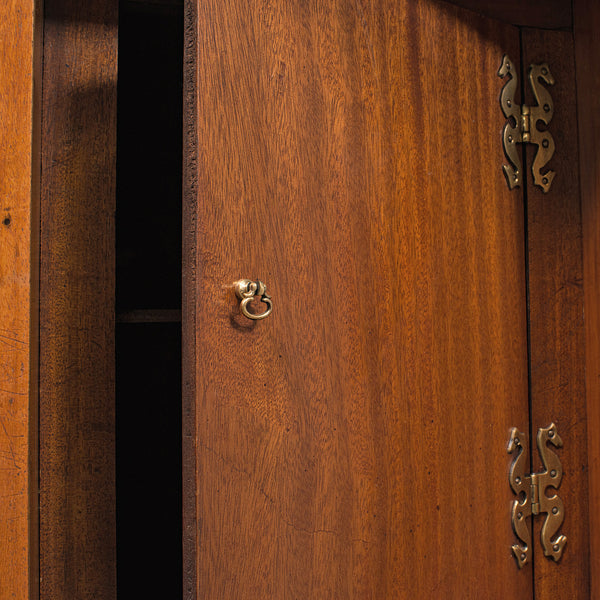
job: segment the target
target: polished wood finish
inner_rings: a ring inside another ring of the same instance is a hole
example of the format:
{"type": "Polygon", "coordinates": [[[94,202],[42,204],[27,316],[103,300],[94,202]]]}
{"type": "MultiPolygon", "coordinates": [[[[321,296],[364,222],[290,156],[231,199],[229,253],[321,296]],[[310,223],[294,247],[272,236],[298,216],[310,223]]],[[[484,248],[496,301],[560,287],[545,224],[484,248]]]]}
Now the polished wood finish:
{"type": "Polygon", "coordinates": [[[524,232],[522,196],[508,191],[500,168],[503,158],[499,134],[504,122],[497,102],[502,82],[496,75],[502,50],[518,58],[518,30],[444,4],[413,0],[245,5],[235,1],[195,0],[187,4],[187,144],[184,273],[184,400],[186,476],[186,598],[532,598],[531,571],[518,571],[513,558],[506,445],[510,426],[528,427],[524,232]],[[273,296],[274,312],[265,322],[250,322],[239,315],[232,283],[242,277],[261,277],[273,296]]]}
{"type": "Polygon", "coordinates": [[[114,316],[114,226],[117,47],[117,0],[83,3],[78,0],[47,0],[45,6],[43,101],[43,147],[41,207],[40,406],[40,487],[41,599],[103,599],[115,598],[114,316]]]}
{"type": "Polygon", "coordinates": [[[571,2],[566,0],[447,0],[451,3],[476,12],[487,17],[495,18],[514,25],[524,27],[531,27],[547,29],[571,29],[573,24],[573,18],[571,2]]]}
{"type": "MultiPolygon", "coordinates": [[[[559,494],[565,505],[565,519],[562,530],[569,540],[559,565],[544,556],[538,541],[543,518],[535,518],[535,582],[536,598],[540,600],[583,600],[589,598],[589,542],[588,525],[587,436],[584,354],[584,323],[582,253],[582,231],[579,188],[576,106],[573,38],[571,33],[525,29],[522,35],[524,65],[547,62],[556,82],[554,86],[547,86],[554,101],[555,113],[549,128],[555,140],[557,151],[549,166],[557,173],[549,193],[545,194],[529,179],[527,191],[530,333],[530,350],[532,433],[555,422],[565,447],[558,451],[563,467],[564,475],[559,494]]],[[[543,469],[538,452],[534,448],[532,465],[535,471],[543,469]]],[[[529,105],[536,102],[529,91],[525,100],[529,105]]],[[[528,152],[528,165],[532,164],[533,152],[528,152]]]]}
{"type": "Polygon", "coordinates": [[[598,65],[600,61],[600,5],[593,0],[574,0],[574,20],[577,93],[579,124],[579,163],[583,240],[583,265],[585,308],[585,329],[586,405],[588,440],[589,484],[589,520],[591,585],[590,598],[600,598],[600,333],[600,111],[598,105],[600,94],[600,81],[598,77],[598,65]]]}
{"type": "Polygon", "coordinates": [[[37,192],[39,188],[39,138],[36,95],[38,68],[37,3],[33,1],[0,3],[0,88],[4,91],[0,95],[0,319],[0,447],[0,598],[24,600],[36,598],[37,584],[37,428],[37,251],[37,192]]]}

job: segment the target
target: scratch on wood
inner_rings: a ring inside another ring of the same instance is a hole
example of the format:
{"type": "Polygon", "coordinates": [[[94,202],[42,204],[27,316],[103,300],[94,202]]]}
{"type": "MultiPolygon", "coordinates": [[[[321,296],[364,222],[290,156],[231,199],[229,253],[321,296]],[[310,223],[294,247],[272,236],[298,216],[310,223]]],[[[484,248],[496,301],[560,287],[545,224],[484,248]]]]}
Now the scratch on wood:
{"type": "Polygon", "coordinates": [[[3,393],[9,394],[10,395],[25,396],[29,395],[25,392],[20,392],[9,390],[4,389],[0,388],[0,392],[3,393]]]}
{"type": "Polygon", "coordinates": [[[11,457],[13,464],[16,469],[20,469],[20,467],[17,463],[13,445],[11,437],[8,432],[5,426],[4,418],[0,417],[0,424],[8,441],[8,445],[11,457]]]}

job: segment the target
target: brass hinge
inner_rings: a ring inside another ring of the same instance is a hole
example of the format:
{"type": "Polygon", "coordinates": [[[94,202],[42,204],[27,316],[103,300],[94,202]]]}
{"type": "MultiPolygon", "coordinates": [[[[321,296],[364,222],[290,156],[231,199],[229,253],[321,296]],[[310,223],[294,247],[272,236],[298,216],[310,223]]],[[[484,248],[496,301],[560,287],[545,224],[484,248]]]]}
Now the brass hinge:
{"type": "Polygon", "coordinates": [[[537,124],[541,123],[547,127],[553,116],[554,108],[552,99],[548,91],[540,82],[553,86],[555,82],[547,64],[532,64],[529,68],[529,81],[537,103],[537,106],[518,105],[515,101],[515,97],[518,81],[514,65],[507,55],[504,55],[498,74],[501,78],[510,77],[502,89],[500,102],[503,113],[508,120],[503,129],[503,143],[504,151],[511,164],[502,166],[510,190],[522,184],[522,165],[516,143],[530,143],[538,146],[532,168],[534,183],[547,193],[555,176],[555,171],[540,172],[554,155],[555,145],[552,136],[546,129],[540,131],[537,124]]]}
{"type": "Polygon", "coordinates": [[[529,515],[547,514],[541,532],[541,542],[545,556],[550,557],[555,561],[559,560],[567,540],[566,535],[555,536],[564,521],[564,506],[558,494],[548,495],[548,488],[558,489],[561,483],[563,472],[559,456],[548,447],[548,442],[557,447],[562,447],[562,441],[557,432],[556,426],[553,422],[548,428],[539,428],[537,436],[537,445],[545,470],[538,473],[526,474],[529,457],[527,441],[524,433],[520,432],[515,428],[511,429],[508,452],[519,450],[511,465],[509,476],[510,487],[519,498],[512,503],[512,524],[514,532],[524,545],[514,544],[512,549],[520,569],[530,560],[531,550],[531,534],[526,519],[529,515]]]}

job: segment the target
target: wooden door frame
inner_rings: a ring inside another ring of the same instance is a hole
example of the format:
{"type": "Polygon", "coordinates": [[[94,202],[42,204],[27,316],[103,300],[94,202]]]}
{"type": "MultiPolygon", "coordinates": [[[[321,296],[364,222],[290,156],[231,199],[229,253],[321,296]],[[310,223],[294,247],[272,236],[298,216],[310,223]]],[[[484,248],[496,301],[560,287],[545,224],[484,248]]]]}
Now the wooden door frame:
{"type": "Polygon", "coordinates": [[[600,327],[600,113],[597,100],[600,95],[600,79],[597,74],[600,57],[600,5],[592,0],[574,0],[574,32],[576,60],[577,99],[579,134],[579,152],[581,203],[583,236],[583,261],[586,345],[586,385],[589,487],[590,553],[590,598],[600,597],[600,339],[599,335],[600,327]]]}
{"type": "Polygon", "coordinates": [[[0,596],[6,598],[36,598],[38,574],[37,422],[38,334],[38,266],[40,170],[40,75],[41,59],[40,2],[36,0],[0,3],[0,46],[3,59],[0,68],[3,93],[0,97],[0,132],[2,139],[0,146],[0,320],[1,324],[0,363],[2,367],[0,378],[0,596]]]}

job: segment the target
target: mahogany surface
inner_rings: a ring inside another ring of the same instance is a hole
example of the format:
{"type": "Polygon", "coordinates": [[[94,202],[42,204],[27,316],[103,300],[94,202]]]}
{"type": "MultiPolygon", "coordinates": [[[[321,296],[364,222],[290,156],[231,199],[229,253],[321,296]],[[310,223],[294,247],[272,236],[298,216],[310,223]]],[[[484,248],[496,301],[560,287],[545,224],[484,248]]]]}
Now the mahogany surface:
{"type": "Polygon", "coordinates": [[[499,138],[504,121],[497,102],[502,82],[496,75],[503,51],[519,57],[517,29],[444,4],[421,1],[386,1],[249,4],[222,0],[190,1],[186,5],[186,162],[184,212],[184,394],[185,598],[532,598],[531,571],[517,570],[510,548],[515,539],[509,525],[512,495],[505,476],[510,461],[505,449],[511,425],[528,426],[524,232],[522,194],[508,192],[500,166],[504,160],[499,138]],[[273,315],[258,324],[240,317],[232,283],[243,276],[264,279],[275,303],[273,315]]]}
{"type": "Polygon", "coordinates": [[[117,52],[117,0],[83,3],[78,0],[46,0],[45,5],[42,148],[40,311],[40,530],[40,595],[43,600],[73,599],[106,600],[116,598],[115,506],[114,337],[114,244],[117,52]]]}

